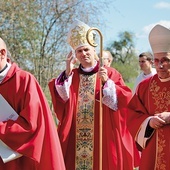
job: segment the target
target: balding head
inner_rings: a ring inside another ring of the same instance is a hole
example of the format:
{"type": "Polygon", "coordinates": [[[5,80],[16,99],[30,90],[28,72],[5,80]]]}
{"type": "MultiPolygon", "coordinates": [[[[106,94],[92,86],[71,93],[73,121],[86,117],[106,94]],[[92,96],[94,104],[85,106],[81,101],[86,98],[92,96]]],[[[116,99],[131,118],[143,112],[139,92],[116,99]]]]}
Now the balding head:
{"type": "MultiPolygon", "coordinates": [[[[113,57],[110,51],[104,50],[103,51],[103,55],[102,62],[103,60],[103,65],[110,67],[112,63],[113,59],[113,57]]],[[[100,56],[100,55],[99,54],[99,56],[100,56]]]]}
{"type": "Polygon", "coordinates": [[[5,49],[6,51],[7,48],[5,43],[3,39],[1,37],[0,40],[0,50],[3,49],[5,49]]]}
{"type": "Polygon", "coordinates": [[[5,43],[1,37],[0,40],[0,70],[4,68],[7,62],[7,48],[5,43]]]}

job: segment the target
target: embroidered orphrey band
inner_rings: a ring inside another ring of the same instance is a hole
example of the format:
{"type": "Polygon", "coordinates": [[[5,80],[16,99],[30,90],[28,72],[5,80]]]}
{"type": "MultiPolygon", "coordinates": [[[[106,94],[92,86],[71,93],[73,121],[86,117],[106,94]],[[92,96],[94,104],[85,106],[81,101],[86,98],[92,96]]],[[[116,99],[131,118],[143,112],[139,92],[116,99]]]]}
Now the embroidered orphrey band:
{"type": "Polygon", "coordinates": [[[76,119],[76,157],[75,162],[76,166],[76,170],[92,170],[93,168],[93,151],[94,143],[93,145],[94,137],[94,116],[95,88],[95,75],[80,75],[79,93],[78,98],[78,105],[76,119]]]}

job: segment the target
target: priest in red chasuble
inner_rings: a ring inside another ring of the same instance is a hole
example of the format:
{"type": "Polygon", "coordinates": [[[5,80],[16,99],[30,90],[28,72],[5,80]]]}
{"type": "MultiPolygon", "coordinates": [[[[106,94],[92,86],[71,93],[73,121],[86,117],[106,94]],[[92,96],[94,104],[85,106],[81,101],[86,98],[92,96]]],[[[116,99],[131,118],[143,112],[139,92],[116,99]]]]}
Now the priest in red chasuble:
{"type": "Polygon", "coordinates": [[[33,75],[21,69],[14,63],[9,62],[7,58],[7,48],[5,42],[0,38],[0,114],[1,112],[0,118],[2,121],[0,123],[0,170],[65,170],[65,166],[61,148],[56,127],[50,110],[48,104],[42,91],[40,86],[36,80],[33,75]],[[9,108],[13,108],[17,116],[14,120],[12,115],[4,119],[2,119],[2,114],[11,114],[7,111],[9,108]],[[1,105],[5,101],[8,103],[5,105],[1,105]],[[3,152],[2,148],[6,150],[3,152]]]}
{"type": "Polygon", "coordinates": [[[139,168],[141,170],[169,170],[170,168],[169,153],[170,155],[170,29],[167,28],[161,25],[154,26],[149,35],[149,40],[154,56],[154,65],[156,69],[157,74],[147,79],[140,83],[136,92],[129,104],[129,112],[128,117],[130,117],[128,123],[130,131],[135,140],[138,147],[141,152],[141,162],[139,168]]]}
{"type": "MultiPolygon", "coordinates": [[[[64,158],[67,170],[99,170],[99,163],[102,161],[102,170],[132,170],[134,166],[134,159],[133,140],[126,126],[126,107],[132,95],[131,91],[125,84],[120,73],[113,68],[105,67],[99,67],[99,61],[94,47],[93,47],[87,42],[86,35],[90,27],[84,23],[78,20],[76,20],[72,25],[68,34],[68,42],[73,50],[68,55],[66,61],[66,69],[58,77],[53,79],[49,82],[49,86],[52,98],[52,100],[55,112],[59,121],[58,131],[64,158]],[[102,130],[103,134],[102,139],[102,160],[99,159],[100,150],[99,147],[99,127],[100,105],[100,92],[102,92],[103,124],[102,130]],[[73,67],[77,59],[80,64],[78,68],[73,67]],[[100,81],[102,81],[102,91],[100,91],[100,81]]],[[[94,40],[93,30],[89,36],[92,41],[94,40]]]]}

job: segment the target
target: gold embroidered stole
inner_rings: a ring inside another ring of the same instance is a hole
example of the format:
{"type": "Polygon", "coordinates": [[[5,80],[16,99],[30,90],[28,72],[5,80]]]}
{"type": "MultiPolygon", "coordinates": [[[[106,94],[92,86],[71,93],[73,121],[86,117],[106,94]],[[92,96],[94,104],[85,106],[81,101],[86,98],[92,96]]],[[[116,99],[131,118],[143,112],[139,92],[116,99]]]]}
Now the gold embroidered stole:
{"type": "Polygon", "coordinates": [[[93,144],[94,138],[94,112],[95,92],[96,76],[95,74],[93,75],[80,75],[79,91],[78,96],[78,102],[76,120],[76,151],[75,164],[76,170],[92,170],[93,168],[93,158],[94,142],[93,144]]]}
{"type": "MultiPolygon", "coordinates": [[[[153,80],[150,85],[150,91],[152,98],[154,102],[150,105],[153,107],[155,107],[154,111],[156,112],[154,113],[159,113],[167,111],[170,109],[170,95],[169,90],[170,92],[170,87],[167,86],[167,87],[163,85],[162,87],[160,86],[159,85],[157,81],[153,80]]],[[[167,166],[167,162],[164,158],[168,157],[170,153],[166,153],[169,151],[169,141],[167,141],[167,135],[165,135],[169,133],[165,132],[168,130],[167,127],[162,127],[164,128],[157,129],[156,132],[156,146],[157,150],[156,153],[155,170],[165,170],[169,169],[167,166]]],[[[169,165],[169,162],[168,163],[169,165]]]]}

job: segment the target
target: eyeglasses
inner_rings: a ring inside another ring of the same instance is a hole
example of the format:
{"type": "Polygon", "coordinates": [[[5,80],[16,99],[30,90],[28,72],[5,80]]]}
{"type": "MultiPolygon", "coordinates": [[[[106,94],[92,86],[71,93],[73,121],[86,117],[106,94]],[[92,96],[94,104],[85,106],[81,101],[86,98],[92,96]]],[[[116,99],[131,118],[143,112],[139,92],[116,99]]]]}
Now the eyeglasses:
{"type": "Polygon", "coordinates": [[[154,60],[154,65],[157,66],[160,64],[161,65],[166,65],[170,63],[170,59],[165,57],[160,60],[156,58],[154,60]]]}

